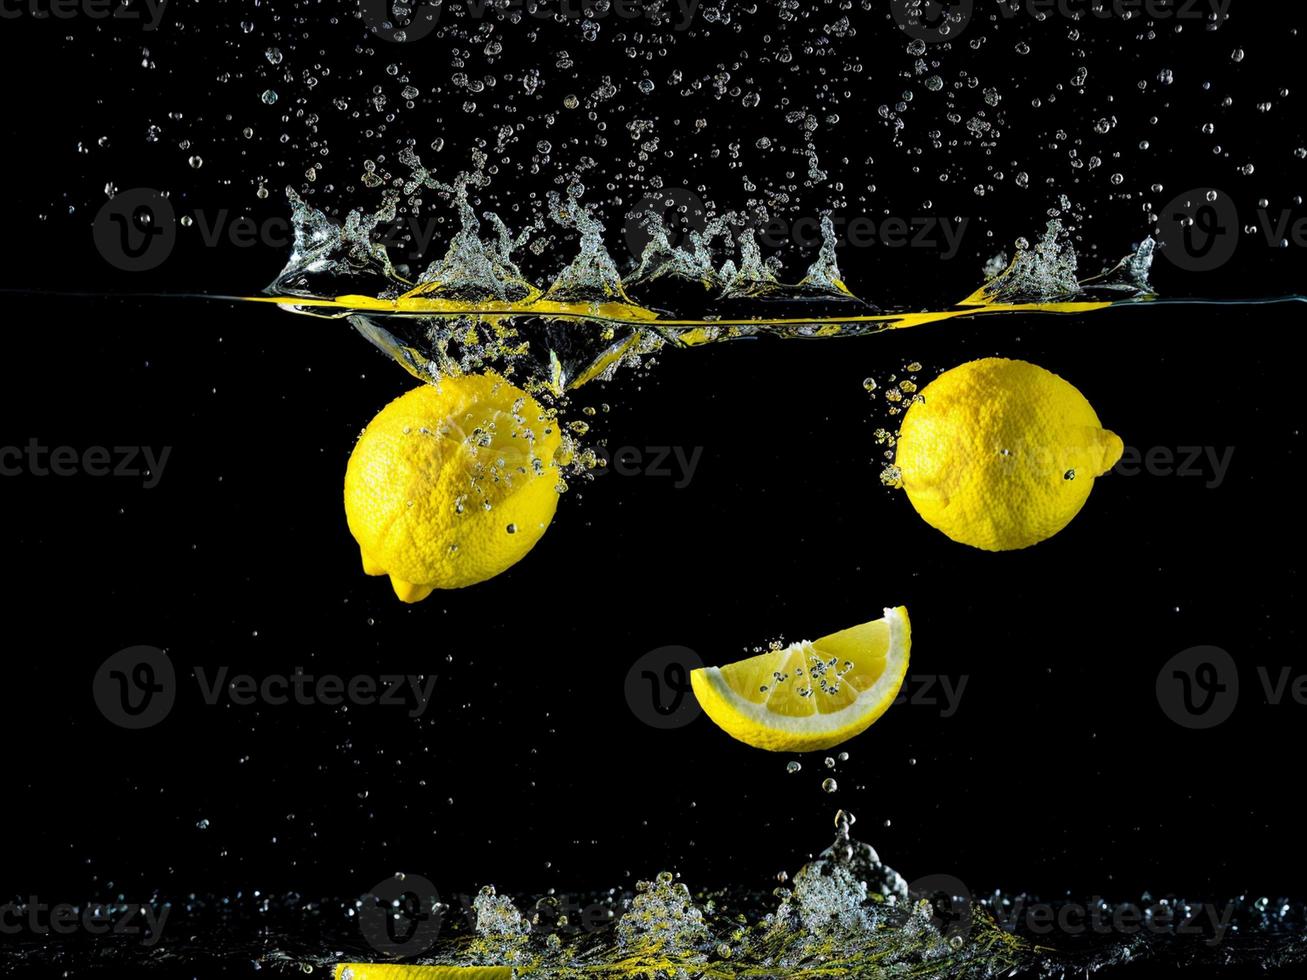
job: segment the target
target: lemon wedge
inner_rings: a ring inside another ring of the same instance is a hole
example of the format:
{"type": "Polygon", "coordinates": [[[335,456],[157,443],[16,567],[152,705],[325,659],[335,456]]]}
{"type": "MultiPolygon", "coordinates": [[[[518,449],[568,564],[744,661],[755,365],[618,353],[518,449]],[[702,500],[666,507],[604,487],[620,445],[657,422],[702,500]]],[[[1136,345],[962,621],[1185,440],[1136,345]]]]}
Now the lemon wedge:
{"type": "Polygon", "coordinates": [[[884,713],[897,697],[909,663],[910,625],[907,610],[902,606],[884,609],[884,618],[840,631],[814,641],[805,641],[724,666],[699,668],[691,673],[692,688],[705,713],[729,735],[751,746],[771,751],[802,752],[829,749],[864,731],[884,713]]]}

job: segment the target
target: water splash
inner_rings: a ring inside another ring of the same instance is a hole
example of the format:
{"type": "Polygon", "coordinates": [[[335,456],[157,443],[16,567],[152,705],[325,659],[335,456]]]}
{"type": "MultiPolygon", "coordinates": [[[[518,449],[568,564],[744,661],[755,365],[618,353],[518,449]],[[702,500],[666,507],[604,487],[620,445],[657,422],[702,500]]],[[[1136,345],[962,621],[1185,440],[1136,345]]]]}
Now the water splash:
{"type": "Polygon", "coordinates": [[[990,919],[978,913],[979,926],[965,939],[946,935],[927,901],[912,902],[905,879],[881,862],[874,849],[850,837],[853,816],[839,811],[834,843],[794,875],[791,887],[774,890],[774,910],[752,918],[744,909],[758,905],[759,899],[734,893],[694,893],[670,871],[638,884],[632,896],[607,895],[615,928],[576,932],[560,928],[557,914],[541,927],[526,925],[514,906],[487,887],[475,901],[476,920],[470,958],[459,958],[457,942],[446,952],[423,962],[510,965],[550,979],[598,976],[690,978],[700,976],[722,977],[882,976],[891,967],[916,977],[991,976],[1027,962],[1031,948],[1012,937],[998,935],[990,919]]]}
{"type": "Polygon", "coordinates": [[[1033,246],[1024,238],[1018,239],[1015,258],[1007,264],[998,256],[987,266],[990,276],[985,290],[998,303],[1054,302],[1072,300],[1092,295],[1115,294],[1125,298],[1140,298],[1152,295],[1149,278],[1155,247],[1155,241],[1149,236],[1113,267],[1097,276],[1082,280],[1078,274],[1079,259],[1068,229],[1059,216],[1053,216],[1047,223],[1044,234],[1033,246]]]}
{"type": "MultiPolygon", "coordinates": [[[[566,896],[550,893],[534,901],[502,895],[487,885],[473,898],[445,896],[435,943],[410,953],[403,961],[425,965],[510,967],[516,976],[547,980],[690,980],[701,977],[716,980],[882,980],[889,975],[929,979],[1085,975],[1105,968],[1145,962],[1162,971],[1190,969],[1290,968],[1307,963],[1307,904],[1282,897],[1243,895],[1223,904],[1225,930],[1217,943],[1178,927],[1205,919],[1194,914],[1205,906],[1177,896],[1141,896],[1137,903],[1090,902],[1109,923],[1121,907],[1157,907],[1173,911],[1171,927],[1122,931],[1085,929],[1083,936],[1027,935],[1022,914],[1038,897],[997,891],[974,898],[949,891],[950,902],[937,905],[941,876],[921,877],[912,885],[851,834],[854,817],[840,810],[833,843],[769,894],[741,882],[716,890],[697,890],[665,871],[633,889],[566,896]]],[[[262,971],[309,973],[344,961],[375,962],[383,959],[364,939],[359,912],[374,896],[346,899],[252,893],[220,897],[192,895],[172,903],[156,893],[151,903],[170,906],[172,927],[157,947],[144,947],[137,936],[113,935],[81,948],[58,943],[0,944],[0,973],[28,975],[150,971],[167,976],[193,976],[195,968],[228,976],[262,975],[262,971]]],[[[1059,921],[1059,907],[1086,908],[1064,895],[1040,921],[1059,921]]]]}
{"type": "Polygon", "coordinates": [[[424,381],[471,371],[496,370],[537,394],[556,393],[637,365],[667,345],[685,346],[757,336],[804,338],[858,335],[975,314],[1006,311],[1088,312],[1116,301],[1150,298],[1151,238],[1099,277],[1078,279],[1078,256],[1062,221],[1056,214],[1035,246],[1021,240],[1010,264],[991,263],[990,276],[981,288],[947,310],[888,312],[853,294],[841,279],[833,220],[823,215],[820,252],[798,282],[785,282],[779,260],[764,257],[755,231],[766,214],[711,213],[678,244],[660,213],[633,215],[648,239],[625,278],[605,244],[607,229],[584,201],[585,187],[577,182],[548,195],[548,219],[577,238],[574,255],[544,288],[527,280],[514,256],[545,228],[539,216],[516,233],[492,210],[477,216],[468,195],[487,180],[475,171],[447,184],[431,174],[410,149],[402,156],[412,175],[386,193],[376,213],[350,211],[340,226],[290,191],[295,242],[288,265],[268,289],[269,299],[297,312],[342,318],[424,381]],[[412,222],[420,213],[419,190],[433,190],[451,205],[457,225],[442,253],[410,280],[391,259],[383,234],[403,212],[412,222]]]}

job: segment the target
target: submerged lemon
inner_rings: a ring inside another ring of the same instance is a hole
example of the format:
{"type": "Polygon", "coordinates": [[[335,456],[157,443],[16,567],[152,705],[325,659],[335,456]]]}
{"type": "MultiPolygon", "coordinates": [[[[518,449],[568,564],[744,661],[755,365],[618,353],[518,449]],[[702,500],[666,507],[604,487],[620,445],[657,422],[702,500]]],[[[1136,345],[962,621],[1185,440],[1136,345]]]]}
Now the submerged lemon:
{"type": "Polygon", "coordinates": [[[383,408],[364,430],[350,458],[345,478],[344,501],[349,528],[359,545],[366,574],[389,575],[397,596],[404,602],[418,602],[434,590],[465,587],[496,576],[525,556],[543,535],[555,514],[561,473],[555,458],[562,440],[556,424],[532,397],[499,377],[487,374],[452,377],[409,391],[383,408]]]}
{"type": "Polygon", "coordinates": [[[1118,462],[1124,448],[1119,436],[1103,428],[1091,405],[1075,387],[1042,367],[1019,360],[985,358],[954,367],[931,382],[906,412],[896,447],[897,478],[920,517],[955,541],[992,551],[1023,548],[1049,538],[1066,526],[1085,504],[1095,480],[1118,462]]]}
{"type": "Polygon", "coordinates": [[[910,646],[910,626],[906,608],[885,608],[884,618],[847,629],[813,641],[805,641],[728,665],[695,669],[691,674],[692,689],[706,714],[731,736],[751,746],[772,751],[795,752],[823,750],[841,743],[864,731],[885,712],[897,696],[907,670],[910,646]]]}
{"type": "Polygon", "coordinates": [[[358,963],[339,963],[334,970],[333,980],[512,980],[513,970],[509,967],[471,967],[426,965],[358,963]]]}

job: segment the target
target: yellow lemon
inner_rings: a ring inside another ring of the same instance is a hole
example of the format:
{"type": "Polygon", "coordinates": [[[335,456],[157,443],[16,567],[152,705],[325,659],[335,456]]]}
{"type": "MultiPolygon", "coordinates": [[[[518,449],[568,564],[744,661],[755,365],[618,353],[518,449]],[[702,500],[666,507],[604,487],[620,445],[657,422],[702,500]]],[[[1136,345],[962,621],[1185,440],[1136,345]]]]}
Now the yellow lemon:
{"type": "Polygon", "coordinates": [[[513,970],[509,967],[470,967],[398,964],[342,963],[336,965],[332,980],[512,980],[513,970]]]}
{"type": "Polygon", "coordinates": [[[1051,537],[1067,525],[1087,501],[1095,478],[1107,472],[1120,458],[1124,447],[1119,436],[1103,428],[1091,405],[1075,387],[1046,369],[1020,360],[985,358],[954,367],[931,382],[906,412],[897,443],[895,464],[897,479],[922,519],[956,541],[990,551],[1024,548],[1051,537]]]}
{"type": "Polygon", "coordinates": [[[724,666],[700,668],[691,673],[691,686],[704,712],[729,735],[751,746],[772,751],[795,752],[823,750],[839,744],[864,731],[888,709],[899,692],[907,670],[910,648],[910,625],[906,608],[884,608],[884,617],[810,642],[805,641],[724,666]]]}
{"type": "Polygon", "coordinates": [[[349,528],[360,548],[365,573],[389,576],[398,598],[415,603],[437,589],[459,588],[481,582],[503,572],[527,554],[548,528],[557,506],[561,473],[556,458],[562,440],[556,423],[531,396],[496,375],[447,376],[436,385],[423,385],[390,402],[367,426],[350,456],[345,479],[344,500],[349,528]]]}

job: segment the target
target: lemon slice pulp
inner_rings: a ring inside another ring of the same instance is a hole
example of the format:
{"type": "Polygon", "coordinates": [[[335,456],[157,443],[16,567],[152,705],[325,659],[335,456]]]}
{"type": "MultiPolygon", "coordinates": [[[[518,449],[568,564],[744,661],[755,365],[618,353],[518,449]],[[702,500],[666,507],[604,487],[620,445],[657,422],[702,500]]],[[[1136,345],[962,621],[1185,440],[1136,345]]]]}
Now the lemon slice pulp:
{"type": "Polygon", "coordinates": [[[828,749],[862,732],[881,716],[895,700],[907,672],[910,646],[910,626],[907,610],[902,606],[884,609],[884,618],[720,667],[699,668],[691,673],[691,686],[706,714],[731,736],[754,747],[771,751],[800,752],[828,749]]]}

